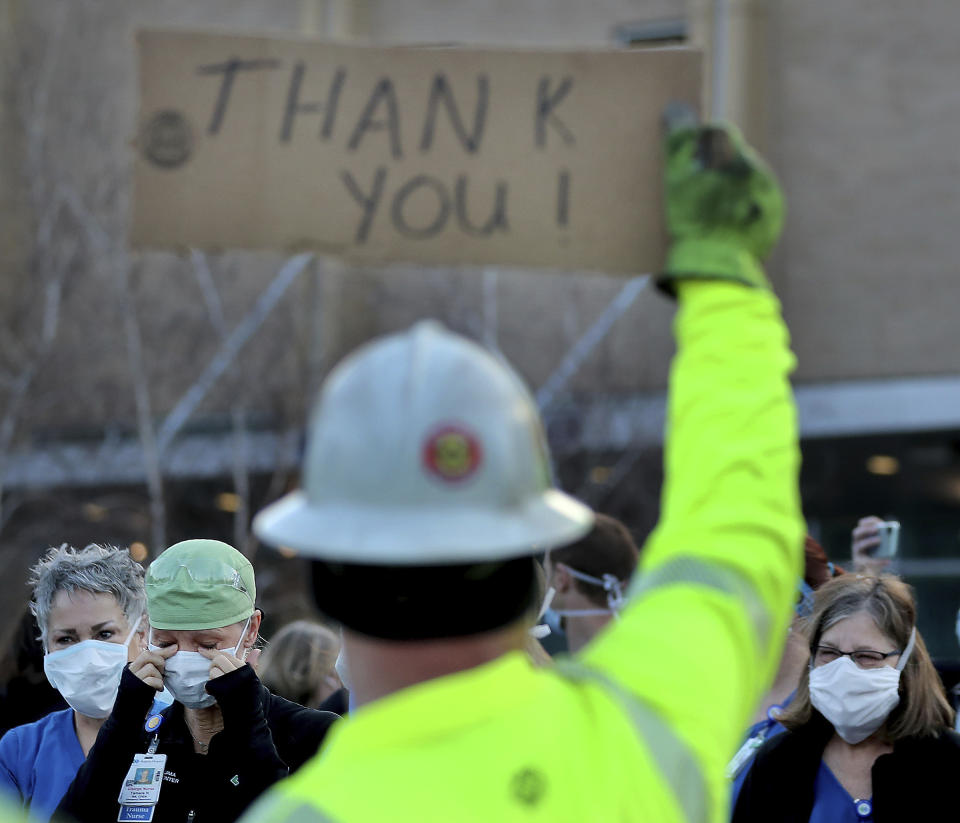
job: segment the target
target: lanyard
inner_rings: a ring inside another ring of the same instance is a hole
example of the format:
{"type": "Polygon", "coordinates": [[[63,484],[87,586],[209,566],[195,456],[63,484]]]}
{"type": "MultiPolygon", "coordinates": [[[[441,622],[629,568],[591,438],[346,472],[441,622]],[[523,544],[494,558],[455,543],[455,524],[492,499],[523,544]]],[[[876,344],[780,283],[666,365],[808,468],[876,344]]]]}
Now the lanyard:
{"type": "Polygon", "coordinates": [[[728,764],[726,771],[726,777],[730,780],[735,780],[752,759],[755,753],[763,744],[768,734],[777,723],[777,719],[785,706],[781,705],[772,705],[767,712],[767,718],[763,725],[751,736],[747,739],[728,764]]]}

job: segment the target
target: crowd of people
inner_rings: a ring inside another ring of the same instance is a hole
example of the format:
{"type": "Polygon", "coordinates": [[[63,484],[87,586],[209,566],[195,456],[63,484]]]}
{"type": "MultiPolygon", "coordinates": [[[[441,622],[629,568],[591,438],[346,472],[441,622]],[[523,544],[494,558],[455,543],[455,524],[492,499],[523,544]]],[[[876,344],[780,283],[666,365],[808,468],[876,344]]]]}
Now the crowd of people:
{"type": "Polygon", "coordinates": [[[51,548],[31,571],[31,603],[46,679],[68,705],[11,728],[0,739],[0,796],[34,820],[288,823],[370,821],[875,821],[953,818],[950,776],[960,773],[960,736],[952,730],[956,718],[920,634],[912,590],[870,555],[878,540],[878,518],[856,524],[851,562],[836,566],[803,527],[798,486],[799,452],[787,333],[761,264],[782,230],[783,202],[774,175],[733,130],[673,117],[665,142],[666,218],[673,242],[659,284],[678,301],[660,522],[640,551],[623,523],[589,509],[553,486],[541,422],[531,396],[507,364],[469,341],[429,322],[370,344],[345,360],[328,378],[311,421],[301,489],[258,514],[253,528],[264,542],[293,550],[309,560],[315,601],[327,624],[298,621],[264,643],[254,569],[242,553],[216,539],[190,539],[168,547],[144,569],[121,547],[51,548]]]}

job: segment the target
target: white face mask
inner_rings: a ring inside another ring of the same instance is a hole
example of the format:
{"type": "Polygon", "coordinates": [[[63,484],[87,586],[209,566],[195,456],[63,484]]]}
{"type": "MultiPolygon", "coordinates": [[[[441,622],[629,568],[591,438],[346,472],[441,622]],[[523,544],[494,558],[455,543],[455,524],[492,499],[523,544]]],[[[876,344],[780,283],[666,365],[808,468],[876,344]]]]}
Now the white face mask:
{"type": "Polygon", "coordinates": [[[547,613],[551,611],[550,607],[556,594],[555,588],[550,586],[547,590],[543,601],[539,609],[536,620],[536,624],[528,630],[530,635],[534,638],[538,640],[544,639],[552,633],[553,629],[545,620],[547,613]]]}
{"type": "Polygon", "coordinates": [[[899,702],[899,683],[902,670],[908,661],[915,642],[915,628],[896,668],[886,665],[873,669],[860,668],[850,657],[844,656],[811,670],[809,677],[810,702],[832,725],[841,738],[851,744],[862,742],[879,728],[899,702]]]}
{"type": "Polygon", "coordinates": [[[93,639],[84,640],[67,648],[46,654],[44,658],[44,671],[48,680],[60,693],[66,701],[78,714],[101,720],[110,714],[116,697],[123,669],[128,661],[128,644],[142,621],[138,620],[123,643],[115,643],[93,639]]]}
{"type": "MultiPolygon", "coordinates": [[[[165,661],[163,681],[165,686],[176,700],[187,708],[196,709],[209,707],[216,702],[216,698],[207,692],[205,688],[210,676],[211,660],[198,652],[178,651],[165,661]]],[[[236,657],[247,631],[251,618],[247,618],[240,639],[230,652],[236,657]]],[[[161,648],[151,643],[149,649],[155,652],[161,648]]]]}

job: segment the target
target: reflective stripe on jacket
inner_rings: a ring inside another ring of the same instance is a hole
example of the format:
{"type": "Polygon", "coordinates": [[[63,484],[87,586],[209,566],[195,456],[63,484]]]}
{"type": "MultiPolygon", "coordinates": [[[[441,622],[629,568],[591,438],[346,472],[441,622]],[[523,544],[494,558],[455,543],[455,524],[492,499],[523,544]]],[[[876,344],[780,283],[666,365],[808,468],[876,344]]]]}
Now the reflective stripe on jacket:
{"type": "Polygon", "coordinates": [[[689,823],[727,820],[729,808],[724,770],[757,703],[772,678],[786,632],[801,564],[803,527],[798,496],[799,457],[794,406],[787,378],[793,360],[775,296],[723,282],[682,283],[676,326],[678,349],[672,372],[662,520],[645,547],[628,607],[580,656],[549,669],[535,669],[520,652],[482,666],[415,686],[374,702],[334,726],[320,754],[299,772],[277,786],[244,820],[266,823],[393,821],[405,823],[492,821],[643,821],[689,823]]]}

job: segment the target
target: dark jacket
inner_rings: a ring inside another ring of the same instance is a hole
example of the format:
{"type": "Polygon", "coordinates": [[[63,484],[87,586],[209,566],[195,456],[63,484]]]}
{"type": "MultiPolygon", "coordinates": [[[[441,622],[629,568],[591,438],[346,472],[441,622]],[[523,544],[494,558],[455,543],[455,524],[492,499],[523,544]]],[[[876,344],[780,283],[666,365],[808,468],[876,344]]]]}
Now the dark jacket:
{"type": "MultiPolygon", "coordinates": [[[[938,737],[912,738],[895,741],[894,752],[877,757],[872,769],[874,823],[955,819],[955,788],[960,777],[960,735],[947,728],[938,737]]],[[[817,713],[803,729],[793,732],[788,731],[768,740],[758,751],[735,805],[732,823],[808,823],[814,802],[814,784],[824,750],[833,733],[833,727],[817,713]]]]}
{"type": "Polygon", "coordinates": [[[338,715],[343,716],[348,713],[349,703],[349,691],[345,688],[340,688],[325,699],[317,708],[321,711],[325,711],[332,712],[338,715]]]}
{"type": "MultiPolygon", "coordinates": [[[[313,757],[336,715],[302,707],[269,693],[248,665],[210,681],[206,689],[217,698],[225,727],[212,738],[207,755],[196,754],[179,702],[169,708],[159,729],[157,753],[167,755],[164,778],[153,823],[231,823],[263,792],[313,757]]],[[[145,721],[156,691],[125,669],[113,711],[101,729],[95,743],[57,810],[81,823],[101,823],[118,820],[120,789],[135,754],[146,753],[153,734],[145,731],[145,721]]]]}

